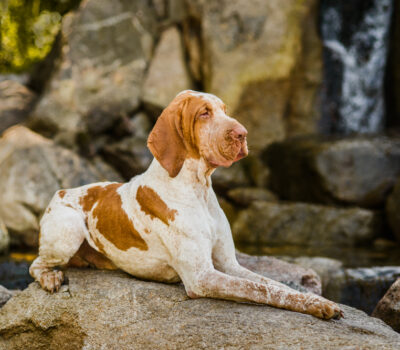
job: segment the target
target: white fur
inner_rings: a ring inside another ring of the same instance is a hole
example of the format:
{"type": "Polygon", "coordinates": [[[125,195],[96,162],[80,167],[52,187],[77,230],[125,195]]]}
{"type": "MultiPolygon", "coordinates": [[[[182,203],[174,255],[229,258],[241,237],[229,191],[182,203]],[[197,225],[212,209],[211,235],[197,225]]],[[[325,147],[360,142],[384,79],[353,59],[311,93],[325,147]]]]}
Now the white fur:
{"type": "MultiPolygon", "coordinates": [[[[98,239],[104,247],[105,255],[119,268],[137,277],[166,282],[182,281],[190,297],[210,297],[242,301],[251,301],[311,314],[323,318],[339,317],[341,312],[337,305],[317,295],[300,293],[282,284],[251,272],[239,265],[236,259],[234,245],[229,224],[219,204],[211,185],[211,172],[203,158],[185,160],[182,168],[176,177],[171,177],[155,158],[147,171],[118,188],[118,192],[122,201],[122,207],[147,245],[149,250],[142,250],[132,247],[125,251],[119,249],[106,239],[96,228],[96,220],[90,214],[85,225],[85,216],[79,200],[91,186],[104,186],[110,183],[94,184],[67,190],[63,199],[56,193],[41,221],[41,237],[39,255],[30,268],[31,274],[49,291],[57,290],[61,282],[61,278],[53,273],[53,266],[66,264],[75,253],[85,238],[94,249],[98,250],[91,237],[98,239]],[[154,190],[171,210],[176,210],[175,219],[166,224],[158,218],[151,217],[142,211],[135,194],[140,186],[147,186],[154,190]]],[[[203,97],[218,101],[214,95],[198,94],[203,97]]]]}

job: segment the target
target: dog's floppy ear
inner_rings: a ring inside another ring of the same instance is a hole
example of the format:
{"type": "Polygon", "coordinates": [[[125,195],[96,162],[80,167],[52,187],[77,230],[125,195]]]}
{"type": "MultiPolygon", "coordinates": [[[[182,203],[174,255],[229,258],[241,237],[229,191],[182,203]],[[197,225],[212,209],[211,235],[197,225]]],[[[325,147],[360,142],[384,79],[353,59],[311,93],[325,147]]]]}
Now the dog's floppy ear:
{"type": "Polygon", "coordinates": [[[147,145],[153,155],[158,161],[168,172],[171,177],[177,176],[182,167],[187,154],[187,152],[183,138],[181,127],[182,111],[183,103],[179,100],[175,100],[162,112],[157,121],[148,138],[147,145]]]}

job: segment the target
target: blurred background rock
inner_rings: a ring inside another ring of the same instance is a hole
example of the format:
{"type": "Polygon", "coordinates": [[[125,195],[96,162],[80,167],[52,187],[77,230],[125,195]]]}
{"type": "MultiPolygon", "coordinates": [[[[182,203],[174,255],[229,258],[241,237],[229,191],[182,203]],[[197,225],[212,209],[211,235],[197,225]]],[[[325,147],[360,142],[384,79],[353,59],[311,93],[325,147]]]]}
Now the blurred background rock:
{"type": "Polygon", "coordinates": [[[217,170],[213,176],[214,187],[231,224],[237,248],[251,254],[271,254],[316,270],[321,276],[324,295],[371,312],[381,297],[400,274],[400,43],[400,0],[356,0],[344,2],[329,0],[136,0],[88,0],[82,1],[8,0],[0,2],[0,201],[0,250],[4,257],[0,269],[0,283],[9,288],[23,288],[30,280],[26,273],[28,263],[36,255],[39,219],[55,190],[103,180],[125,181],[146,169],[153,158],[146,147],[146,138],[161,111],[180,90],[193,89],[214,93],[227,102],[229,114],[243,123],[249,132],[250,155],[230,168],[217,170]]]}

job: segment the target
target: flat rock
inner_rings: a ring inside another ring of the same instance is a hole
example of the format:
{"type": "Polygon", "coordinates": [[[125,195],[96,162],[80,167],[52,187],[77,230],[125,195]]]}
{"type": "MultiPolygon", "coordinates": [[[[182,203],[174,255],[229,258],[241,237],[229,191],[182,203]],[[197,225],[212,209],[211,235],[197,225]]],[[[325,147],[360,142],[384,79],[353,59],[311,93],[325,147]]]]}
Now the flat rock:
{"type": "Polygon", "coordinates": [[[52,295],[42,290],[37,283],[33,283],[24,291],[11,299],[0,311],[0,349],[14,350],[19,349],[137,349],[235,349],[240,348],[267,349],[343,349],[347,348],[380,349],[398,349],[400,336],[380,320],[369,317],[364,312],[342,305],[345,317],[340,320],[324,321],[311,316],[270,307],[209,299],[189,299],[181,285],[171,285],[137,280],[123,273],[88,270],[66,272],[70,284],[61,288],[60,292],[52,295]]]}
{"type": "Polygon", "coordinates": [[[376,317],[384,321],[394,329],[398,332],[400,332],[400,277],[392,285],[387,292],[379,302],[372,314],[373,317],[376,317]]]}
{"type": "Polygon", "coordinates": [[[358,137],[338,138],[306,137],[290,139],[272,144],[263,154],[263,158],[270,168],[270,180],[271,188],[283,199],[331,204],[348,204],[369,207],[382,207],[388,194],[400,173],[400,138],[392,138],[381,136],[371,137],[358,137]]]}
{"type": "Polygon", "coordinates": [[[252,203],[250,207],[241,211],[232,227],[233,234],[235,241],[245,243],[275,245],[320,246],[353,246],[358,243],[365,244],[373,239],[380,231],[379,225],[380,219],[373,211],[357,208],[341,208],[303,203],[278,203],[262,201],[257,201],[252,203]]]}
{"type": "Polygon", "coordinates": [[[116,181],[121,180],[120,176],[108,166],[104,164],[100,167],[99,161],[92,163],[65,148],[58,146],[52,141],[37,134],[22,126],[14,126],[6,131],[0,141],[0,215],[13,238],[17,239],[29,246],[37,246],[39,219],[55,192],[60,189],[76,187],[86,184],[105,180],[116,181]]]}

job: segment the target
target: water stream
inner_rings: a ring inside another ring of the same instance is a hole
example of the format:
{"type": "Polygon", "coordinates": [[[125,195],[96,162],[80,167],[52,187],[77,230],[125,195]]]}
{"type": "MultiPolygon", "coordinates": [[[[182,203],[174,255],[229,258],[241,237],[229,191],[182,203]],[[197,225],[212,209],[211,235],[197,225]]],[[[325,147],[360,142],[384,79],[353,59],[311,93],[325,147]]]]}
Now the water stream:
{"type": "Polygon", "coordinates": [[[322,127],[330,132],[345,134],[354,133],[375,133],[383,130],[385,116],[384,95],[384,77],[388,46],[388,38],[393,7],[392,0],[354,0],[348,1],[322,0],[321,7],[321,32],[323,43],[324,78],[322,103],[323,121],[322,127]]]}

